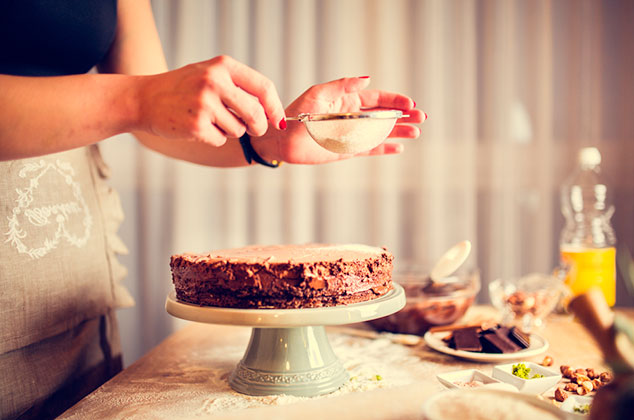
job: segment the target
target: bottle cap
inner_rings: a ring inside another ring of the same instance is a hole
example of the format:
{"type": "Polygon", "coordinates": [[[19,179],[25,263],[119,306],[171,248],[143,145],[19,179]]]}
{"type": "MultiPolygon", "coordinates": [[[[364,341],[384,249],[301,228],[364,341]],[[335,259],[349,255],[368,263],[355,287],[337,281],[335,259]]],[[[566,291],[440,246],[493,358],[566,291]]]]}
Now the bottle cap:
{"type": "Polygon", "coordinates": [[[593,168],[597,166],[601,163],[601,155],[598,149],[594,147],[589,147],[583,148],[579,151],[579,162],[582,167],[589,168],[593,168]]]}

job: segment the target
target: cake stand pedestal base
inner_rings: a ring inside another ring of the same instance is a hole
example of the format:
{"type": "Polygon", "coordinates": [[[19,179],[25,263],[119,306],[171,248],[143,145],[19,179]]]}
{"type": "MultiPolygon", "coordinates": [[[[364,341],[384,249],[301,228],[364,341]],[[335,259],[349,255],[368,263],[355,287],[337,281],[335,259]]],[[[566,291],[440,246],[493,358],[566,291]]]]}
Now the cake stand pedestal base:
{"type": "Polygon", "coordinates": [[[329,393],[339,389],[350,377],[332,350],[323,326],[306,326],[294,328],[253,328],[250,341],[244,356],[230,376],[229,383],[233,389],[244,394],[258,395],[284,394],[298,396],[313,396],[329,393]]]}
{"type": "Polygon", "coordinates": [[[401,286],[394,284],[394,289],[377,299],[354,304],[331,307],[295,309],[247,309],[204,307],[178,301],[173,291],[169,294],[166,301],[166,311],[176,317],[192,321],[253,327],[249,344],[242,359],[230,376],[229,385],[239,393],[257,396],[283,394],[298,396],[317,396],[335,391],[347,381],[349,376],[332,350],[325,331],[324,325],[340,325],[367,321],[389,315],[403,308],[405,304],[405,293],[401,286]]]}

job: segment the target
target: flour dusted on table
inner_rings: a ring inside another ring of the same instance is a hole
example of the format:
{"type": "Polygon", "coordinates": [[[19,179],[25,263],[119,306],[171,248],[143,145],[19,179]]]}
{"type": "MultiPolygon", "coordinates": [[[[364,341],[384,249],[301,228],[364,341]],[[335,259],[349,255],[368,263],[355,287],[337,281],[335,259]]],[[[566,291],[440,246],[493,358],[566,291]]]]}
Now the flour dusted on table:
{"type": "MultiPolygon", "coordinates": [[[[219,347],[190,349],[188,355],[162,363],[152,379],[136,380],[128,384],[125,393],[109,394],[107,384],[89,397],[93,408],[89,415],[95,417],[117,419],[145,419],[202,418],[249,408],[288,405],[307,400],[337,397],[348,394],[407,385],[434,377],[441,365],[422,360],[415,349],[393,343],[389,338],[368,339],[337,333],[329,333],[329,340],[334,351],[351,377],[341,388],[333,393],[311,398],[285,395],[259,396],[248,396],[233,391],[228,385],[228,377],[244,353],[245,345],[228,345],[219,347]],[[93,407],[100,407],[96,413],[93,407]]],[[[86,417],[80,409],[62,418],[79,419],[86,417]]],[[[243,339],[247,340],[249,331],[245,329],[243,339]]]]}
{"type": "MultiPolygon", "coordinates": [[[[372,340],[339,334],[329,334],[331,346],[350,376],[349,380],[339,389],[333,393],[311,398],[330,398],[354,392],[360,392],[409,384],[426,377],[430,377],[432,373],[409,348],[395,344],[387,338],[381,338],[372,340]]],[[[201,408],[197,410],[197,414],[212,414],[268,405],[285,405],[312,399],[308,397],[299,397],[287,395],[255,396],[250,396],[237,393],[230,388],[226,380],[233,367],[226,371],[224,380],[216,385],[222,388],[212,396],[204,401],[201,408]]]]}

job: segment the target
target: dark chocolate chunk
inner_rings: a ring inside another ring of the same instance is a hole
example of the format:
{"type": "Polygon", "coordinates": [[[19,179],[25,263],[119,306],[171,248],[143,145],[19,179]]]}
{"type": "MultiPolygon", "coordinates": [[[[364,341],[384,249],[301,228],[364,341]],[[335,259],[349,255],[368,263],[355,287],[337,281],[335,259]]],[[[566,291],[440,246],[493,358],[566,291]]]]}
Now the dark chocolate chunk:
{"type": "Polygon", "coordinates": [[[466,328],[454,331],[453,334],[453,342],[455,350],[471,351],[478,352],[482,351],[482,345],[480,342],[478,334],[478,327],[473,327],[471,328],[466,328]]]}
{"type": "Polygon", "coordinates": [[[508,337],[515,343],[524,349],[530,347],[530,335],[522,331],[516,327],[512,327],[509,332],[508,337]]]}
{"type": "Polygon", "coordinates": [[[496,332],[492,333],[483,334],[480,338],[483,350],[488,353],[511,353],[520,350],[519,346],[506,337],[500,334],[497,330],[496,332]]]}
{"type": "Polygon", "coordinates": [[[492,332],[495,332],[504,337],[508,337],[510,333],[510,328],[506,326],[499,326],[492,332]]]}

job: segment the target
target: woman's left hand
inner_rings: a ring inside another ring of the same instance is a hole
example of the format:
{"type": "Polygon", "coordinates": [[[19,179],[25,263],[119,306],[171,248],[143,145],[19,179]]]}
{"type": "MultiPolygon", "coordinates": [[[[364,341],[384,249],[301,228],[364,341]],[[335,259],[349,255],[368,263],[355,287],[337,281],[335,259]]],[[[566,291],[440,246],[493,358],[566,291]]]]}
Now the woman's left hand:
{"type": "MultiPolygon", "coordinates": [[[[296,116],[302,113],[341,113],[383,109],[401,110],[409,116],[398,120],[388,137],[403,138],[417,138],[420,134],[420,129],[412,124],[421,123],[426,119],[426,113],[414,108],[415,102],[405,95],[377,90],[364,90],[368,85],[370,80],[366,77],[340,79],[311,87],[286,108],[286,116],[296,116]]],[[[289,121],[286,131],[270,130],[263,136],[251,139],[256,152],[269,161],[275,160],[298,164],[316,164],[340,160],[358,156],[393,154],[402,152],[404,145],[397,143],[385,142],[371,150],[354,155],[333,153],[322,148],[310,137],[303,123],[296,121],[289,121]]]]}

